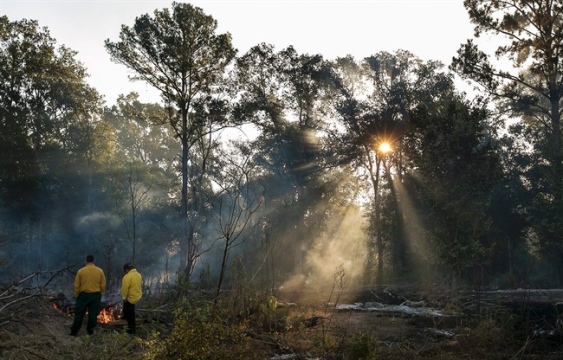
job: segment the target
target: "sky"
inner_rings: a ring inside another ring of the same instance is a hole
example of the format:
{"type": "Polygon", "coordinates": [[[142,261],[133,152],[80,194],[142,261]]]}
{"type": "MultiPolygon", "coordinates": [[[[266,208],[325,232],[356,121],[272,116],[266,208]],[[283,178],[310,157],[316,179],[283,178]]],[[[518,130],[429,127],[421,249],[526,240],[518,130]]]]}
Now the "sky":
{"type": "MultiPolygon", "coordinates": [[[[461,0],[246,0],[203,0],[199,1],[184,1],[201,8],[207,15],[211,15],[218,23],[217,33],[230,33],[238,54],[242,55],[253,46],[262,43],[273,44],[278,51],[292,45],[300,54],[320,54],[327,59],[350,55],[358,59],[384,51],[407,50],[424,60],[440,60],[447,66],[461,44],[473,36],[473,28],[461,0]]],[[[130,71],[123,65],[113,63],[104,47],[104,40],[118,41],[121,25],[132,26],[138,16],[171,7],[172,1],[152,0],[0,0],[0,16],[6,15],[10,21],[29,19],[37,20],[42,28],[46,26],[58,45],[64,45],[77,52],[77,59],[87,68],[89,84],[102,94],[109,106],[114,103],[119,95],[135,91],[139,93],[141,101],[150,102],[159,101],[157,93],[147,84],[129,81],[130,71]]]]}

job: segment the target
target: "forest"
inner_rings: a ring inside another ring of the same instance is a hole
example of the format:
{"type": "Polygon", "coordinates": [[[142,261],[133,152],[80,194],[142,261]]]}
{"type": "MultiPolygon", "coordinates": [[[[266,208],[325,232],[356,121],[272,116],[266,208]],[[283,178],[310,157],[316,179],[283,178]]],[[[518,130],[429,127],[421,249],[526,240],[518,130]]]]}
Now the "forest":
{"type": "MultiPolygon", "coordinates": [[[[30,275],[63,270],[71,277],[91,253],[114,287],[119,285],[122,264],[132,261],[143,275],[146,293],[166,293],[172,289],[206,289],[214,298],[242,287],[259,291],[329,289],[344,279],[346,288],[362,289],[393,285],[445,290],[451,299],[467,289],[557,289],[563,285],[563,157],[560,120],[563,110],[563,2],[550,0],[465,0],[464,4],[475,28],[475,38],[462,40],[450,64],[422,60],[406,49],[393,52],[379,52],[360,60],[347,55],[334,59],[260,42],[242,55],[233,47],[230,33],[217,33],[217,21],[196,6],[176,2],[151,14],[142,14],[121,27],[118,41],[105,40],[106,55],[159,92],[160,102],[143,104],[136,93],[122,94],[111,107],[87,81],[88,71],[76,58],[73,50],[58,44],[46,28],[33,19],[13,21],[0,16],[0,282],[7,285],[30,275]],[[481,51],[479,40],[487,34],[499,42],[494,54],[481,51]]],[[[70,277],[56,284],[55,291],[71,292],[70,277]]]]}

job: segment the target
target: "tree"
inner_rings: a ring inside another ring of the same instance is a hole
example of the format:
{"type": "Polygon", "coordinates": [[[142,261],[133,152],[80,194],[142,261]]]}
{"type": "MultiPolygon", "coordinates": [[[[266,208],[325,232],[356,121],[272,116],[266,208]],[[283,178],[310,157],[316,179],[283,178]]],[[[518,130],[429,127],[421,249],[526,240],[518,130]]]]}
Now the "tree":
{"type": "Polygon", "coordinates": [[[144,215],[143,211],[149,202],[149,195],[151,184],[145,185],[140,182],[138,169],[130,168],[127,180],[119,182],[121,186],[120,190],[121,198],[116,198],[116,205],[118,213],[125,227],[127,235],[132,247],[131,261],[135,264],[137,245],[139,234],[139,226],[144,215]]]}
{"type": "Polygon", "coordinates": [[[532,222],[534,231],[551,244],[543,249],[544,253],[549,254],[559,270],[560,284],[563,280],[563,240],[561,229],[563,225],[560,215],[563,211],[563,155],[561,145],[561,105],[563,94],[563,6],[560,1],[546,0],[490,0],[486,1],[466,0],[464,4],[475,27],[475,37],[485,34],[496,35],[505,42],[498,46],[495,55],[498,59],[509,61],[513,68],[505,67],[500,70],[489,61],[489,57],[480,49],[474,41],[470,40],[458,50],[458,55],[453,60],[451,67],[465,78],[476,81],[499,105],[499,109],[506,110],[507,116],[521,118],[520,123],[526,127],[537,128],[543,136],[537,139],[527,138],[540,155],[536,166],[543,175],[535,194],[534,209],[530,212],[535,213],[532,222]]]}
{"type": "Polygon", "coordinates": [[[175,172],[179,165],[176,149],[179,142],[173,135],[170,128],[166,127],[168,116],[166,109],[158,103],[141,103],[137,93],[131,93],[126,95],[121,95],[117,100],[117,104],[105,110],[104,114],[107,122],[112,126],[115,134],[115,161],[129,164],[142,165],[154,169],[162,169],[166,177],[172,176],[175,172]]]}
{"type": "Polygon", "coordinates": [[[560,103],[563,92],[561,88],[563,80],[561,76],[563,70],[560,60],[563,50],[563,5],[559,1],[545,0],[510,0],[506,1],[492,0],[487,1],[465,0],[464,4],[469,13],[470,19],[475,25],[475,37],[489,33],[502,36],[510,42],[498,47],[495,54],[497,58],[510,60],[515,70],[498,70],[489,62],[486,54],[471,40],[461,47],[451,66],[462,76],[476,81],[497,100],[505,101],[514,115],[531,114],[535,120],[545,125],[545,136],[549,143],[549,161],[561,161],[561,146],[560,103]]]}
{"type": "Polygon", "coordinates": [[[223,243],[219,271],[219,276],[215,298],[215,305],[217,303],[220,292],[225,276],[226,268],[232,252],[235,247],[240,247],[249,238],[243,235],[253,216],[259,209],[261,204],[260,199],[260,194],[256,193],[256,189],[252,189],[253,181],[253,173],[257,170],[252,168],[249,156],[237,156],[234,154],[225,154],[221,157],[223,160],[222,179],[216,183],[220,189],[213,203],[215,210],[218,239],[223,243]]]}
{"type": "Polygon", "coordinates": [[[20,203],[34,198],[33,194],[37,189],[37,176],[42,170],[41,160],[39,154],[62,149],[72,151],[74,146],[80,145],[80,139],[74,136],[78,133],[68,130],[72,127],[79,127],[82,119],[86,121],[98,113],[101,99],[85,82],[86,71],[74,58],[75,52],[63,46],[57,48],[54,39],[50,37],[48,30],[40,27],[36,21],[24,20],[11,22],[4,15],[0,20],[0,147],[3,154],[1,165],[1,191],[5,198],[9,196],[20,203]]]}
{"type": "Polygon", "coordinates": [[[317,79],[322,75],[324,61],[320,55],[299,54],[291,47],[276,52],[272,45],[261,44],[254,47],[238,59],[236,68],[240,86],[240,101],[233,114],[255,126],[259,134],[250,147],[255,153],[255,161],[263,170],[259,182],[263,184],[266,205],[260,210],[265,212],[264,221],[265,236],[270,244],[276,243],[276,249],[282,249],[267,266],[276,269],[276,279],[285,274],[316,272],[307,261],[307,254],[316,247],[321,248],[332,241],[336,226],[327,226],[339,209],[340,201],[345,202],[340,195],[349,189],[341,190],[340,183],[326,166],[319,135],[323,130],[323,100],[317,79]]]}
{"type": "Polygon", "coordinates": [[[382,281],[384,270],[384,258],[390,258],[393,266],[397,270],[406,270],[405,257],[405,236],[402,232],[403,209],[396,205],[400,202],[391,182],[391,172],[400,179],[396,183],[402,183],[401,178],[407,166],[402,150],[403,137],[409,122],[412,110],[422,104],[429,104],[442,95],[443,89],[450,89],[452,85],[451,78],[443,72],[441,63],[430,61],[425,63],[407,51],[399,51],[393,54],[382,52],[366,58],[359,62],[350,57],[340,58],[331,64],[325,80],[327,95],[330,99],[331,110],[338,124],[329,134],[332,152],[329,158],[336,159],[337,163],[350,165],[357,172],[357,176],[367,180],[367,190],[372,198],[369,232],[373,243],[374,252],[373,257],[377,262],[377,281],[382,281]],[[393,155],[379,151],[380,144],[385,142],[393,145],[393,155]],[[385,219],[392,225],[393,231],[384,232],[381,225],[385,219]],[[386,197],[386,210],[383,214],[382,196],[388,191],[391,195],[386,197]],[[391,257],[383,256],[387,247],[391,250],[391,257]]]}
{"type": "MultiPolygon", "coordinates": [[[[145,81],[160,91],[163,100],[170,109],[169,124],[181,143],[181,175],[182,179],[181,202],[181,214],[183,227],[182,242],[182,273],[189,277],[193,269],[198,250],[194,237],[197,225],[189,215],[189,173],[190,151],[221,123],[225,120],[223,111],[226,103],[214,97],[221,82],[224,71],[236,54],[231,44],[230,34],[215,35],[217,23],[211,16],[205,15],[201,9],[188,4],[182,4],[174,2],[171,9],[155,10],[154,17],[146,14],[137,18],[133,27],[122,26],[118,43],[106,40],[105,45],[113,60],[126,66],[136,72],[132,79],[145,81]]],[[[204,176],[205,164],[200,169],[200,176],[204,176]]],[[[201,160],[208,156],[201,152],[201,160]]],[[[196,150],[209,149],[205,146],[196,150]]]]}
{"type": "MultiPolygon", "coordinates": [[[[107,154],[106,129],[100,119],[102,98],[86,82],[86,69],[74,59],[75,52],[63,46],[58,47],[46,28],[41,28],[36,21],[24,20],[11,22],[4,15],[0,20],[0,150],[3,154],[0,164],[0,195],[4,209],[9,209],[13,231],[22,231],[15,236],[17,242],[38,242],[26,248],[34,248],[37,254],[29,254],[22,263],[41,267],[44,256],[44,245],[50,233],[61,230],[69,223],[68,213],[76,214],[72,210],[80,208],[94,199],[92,181],[94,167],[103,162],[107,154]]],[[[52,249],[58,246],[66,237],[59,235],[57,243],[49,244],[52,249]]]]}
{"type": "Polygon", "coordinates": [[[170,270],[176,272],[176,268],[168,269],[169,259],[179,259],[179,244],[177,200],[179,191],[178,169],[180,165],[180,159],[177,154],[179,142],[172,134],[172,129],[166,125],[168,121],[168,114],[165,108],[157,103],[144,103],[139,100],[138,94],[132,93],[125,95],[120,95],[115,105],[105,110],[105,118],[114,135],[114,156],[107,172],[105,185],[108,195],[112,196],[113,210],[120,219],[123,226],[116,228],[111,235],[113,243],[120,249],[125,247],[127,251],[119,251],[125,261],[134,261],[138,265],[147,269],[151,266],[158,266],[164,257],[166,261],[166,274],[170,270]],[[135,260],[131,259],[130,244],[135,246],[135,260]],[[122,239],[127,241],[124,246],[122,239]]]}
{"type": "Polygon", "coordinates": [[[451,92],[433,103],[421,104],[412,112],[408,131],[405,136],[405,154],[412,163],[412,167],[405,179],[410,188],[419,192],[416,197],[423,207],[423,219],[431,236],[438,261],[449,271],[453,294],[455,295],[457,283],[464,271],[473,267],[478,267],[487,263],[490,248],[495,245],[487,242],[487,236],[491,222],[490,213],[490,202],[492,189],[498,182],[502,174],[500,163],[492,141],[492,136],[486,130],[488,115],[485,104],[468,102],[461,95],[451,92]]]}

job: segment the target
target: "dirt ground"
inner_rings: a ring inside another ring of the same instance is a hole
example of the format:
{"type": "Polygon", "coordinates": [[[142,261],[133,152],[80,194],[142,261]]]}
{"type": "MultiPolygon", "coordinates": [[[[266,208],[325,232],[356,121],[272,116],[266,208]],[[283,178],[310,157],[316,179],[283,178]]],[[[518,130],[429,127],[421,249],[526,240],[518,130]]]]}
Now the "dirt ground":
{"type": "Polygon", "coordinates": [[[72,322],[72,318],[52,310],[46,309],[47,311],[37,318],[30,316],[11,322],[0,328],[0,347],[4,356],[11,351],[19,349],[40,356],[46,356],[49,349],[63,348],[81,340],[77,337],[72,337],[68,335],[70,327],[72,322]]]}
{"type": "Polygon", "coordinates": [[[384,316],[371,312],[340,312],[333,315],[332,321],[344,327],[353,332],[360,332],[374,334],[380,341],[400,341],[409,338],[415,338],[419,336],[421,330],[415,326],[409,318],[398,316],[384,316]]]}
{"type": "MultiPolygon", "coordinates": [[[[454,316],[435,317],[418,316],[389,312],[345,310],[325,313],[325,325],[344,328],[348,331],[371,334],[376,338],[382,349],[406,349],[417,356],[408,359],[537,359],[549,360],[563,359],[563,349],[560,340],[545,342],[526,343],[526,353],[519,354],[519,348],[511,349],[505,354],[496,357],[488,355],[486,348],[482,350],[484,355],[468,355],[461,357],[432,357],[435,355],[425,355],[425,351],[438,352],[444,349],[466,352],[461,346],[486,346],[491,339],[487,338],[492,332],[480,336],[479,332],[488,330],[475,328],[473,324],[454,316]],[[474,334],[460,333],[467,330],[474,334]],[[538,344],[539,348],[533,348],[532,344],[538,344]],[[462,335],[468,340],[459,340],[462,335]],[[547,344],[550,348],[541,348],[547,344]]],[[[93,336],[87,336],[84,325],[76,338],[68,335],[73,318],[52,308],[46,299],[36,298],[26,303],[24,307],[14,307],[14,312],[8,317],[0,318],[0,359],[10,360],[33,359],[78,359],[82,360],[117,359],[142,359],[143,350],[141,345],[125,333],[123,327],[99,324],[93,336]],[[124,348],[128,348],[128,353],[136,356],[121,357],[124,348]],[[104,344],[102,349],[99,344],[104,344]]],[[[139,338],[148,339],[154,325],[149,323],[143,323],[138,329],[139,338]]],[[[402,357],[380,355],[377,360],[396,359],[407,359],[402,357]]]]}
{"type": "Polygon", "coordinates": [[[67,336],[71,321],[64,315],[57,313],[54,309],[50,309],[42,304],[38,301],[33,301],[35,309],[27,308],[24,317],[12,312],[10,319],[4,319],[4,323],[0,327],[0,354],[3,359],[15,359],[19,356],[20,360],[27,357],[46,358],[52,349],[67,346],[78,339],[67,336]]]}
{"type": "MultiPolygon", "coordinates": [[[[73,317],[52,308],[48,300],[37,298],[26,303],[24,307],[15,305],[9,318],[4,318],[0,324],[0,359],[10,360],[33,359],[78,359],[85,347],[91,346],[95,341],[112,332],[118,332],[123,333],[124,329],[120,327],[108,327],[102,324],[98,325],[93,336],[88,336],[84,325],[76,337],[69,335],[73,317]]],[[[94,353],[91,358],[96,358],[94,353]]]]}
{"type": "MultiPolygon", "coordinates": [[[[43,307],[40,312],[38,308],[33,314],[44,313],[37,317],[29,316],[0,327],[0,358],[7,360],[34,359],[74,359],[73,353],[80,354],[79,349],[84,349],[85,343],[89,341],[96,342],[105,334],[113,332],[123,332],[123,328],[107,327],[102,324],[97,327],[93,336],[89,337],[86,333],[84,325],[76,338],[68,335],[72,321],[72,317],[49,308],[43,307]]],[[[405,317],[383,317],[372,313],[344,312],[334,314],[331,318],[332,325],[344,326],[354,331],[360,331],[373,333],[383,341],[398,342],[404,339],[417,337],[417,330],[405,317]]]]}
{"type": "MultiPolygon", "coordinates": [[[[89,346],[93,352],[99,351],[95,343],[107,340],[104,336],[117,333],[125,335],[123,327],[98,324],[94,336],[87,336],[84,324],[77,337],[68,336],[73,317],[52,308],[48,301],[38,298],[28,302],[23,308],[18,306],[14,313],[0,325],[0,359],[10,360],[31,359],[84,359],[80,356],[89,346]]],[[[376,335],[381,341],[398,342],[408,338],[413,340],[421,333],[408,317],[396,316],[383,316],[379,314],[368,312],[342,311],[330,314],[327,318],[327,325],[344,327],[352,331],[360,331],[376,335]]],[[[142,324],[138,330],[140,337],[147,335],[152,331],[150,324],[142,324]]],[[[120,342],[116,347],[125,345],[120,342]]],[[[93,353],[91,359],[97,359],[93,353]]],[[[103,358],[112,358],[110,355],[103,358]]]]}

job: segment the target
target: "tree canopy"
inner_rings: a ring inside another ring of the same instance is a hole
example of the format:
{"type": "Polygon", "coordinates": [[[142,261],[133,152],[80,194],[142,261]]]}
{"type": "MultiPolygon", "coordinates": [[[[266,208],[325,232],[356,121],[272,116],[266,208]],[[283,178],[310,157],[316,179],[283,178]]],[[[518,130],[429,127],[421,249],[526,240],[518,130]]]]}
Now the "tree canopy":
{"type": "Polygon", "coordinates": [[[357,285],[440,280],[454,289],[459,283],[505,285],[519,283],[558,285],[563,279],[562,243],[563,169],[561,153],[562,35],[561,2],[544,0],[478,1],[464,1],[477,35],[462,45],[449,68],[437,61],[421,59],[407,50],[382,51],[358,60],[349,55],[326,60],[321,54],[303,54],[291,46],[281,50],[263,42],[238,55],[229,33],[217,34],[217,20],[190,4],[178,3],[135,18],[131,26],[123,25],[117,41],[106,40],[105,45],[111,59],[132,71],[132,80],[147,82],[161,93],[160,103],[144,104],[135,93],[121,95],[114,106],[105,108],[100,95],[86,83],[87,73],[72,50],[60,45],[36,21],[0,19],[0,151],[0,234],[3,248],[17,255],[3,261],[15,272],[84,257],[78,253],[92,252],[115,272],[120,261],[135,261],[160,281],[185,280],[213,288],[218,294],[240,276],[250,284],[269,288],[331,282],[343,267],[357,285]],[[493,56],[510,60],[510,67],[480,50],[479,35],[497,34],[503,41],[493,56]],[[454,72],[478,86],[481,92],[468,95],[457,88],[454,72]],[[378,147],[385,141],[391,147],[386,152],[378,147]]]}

